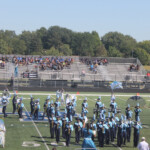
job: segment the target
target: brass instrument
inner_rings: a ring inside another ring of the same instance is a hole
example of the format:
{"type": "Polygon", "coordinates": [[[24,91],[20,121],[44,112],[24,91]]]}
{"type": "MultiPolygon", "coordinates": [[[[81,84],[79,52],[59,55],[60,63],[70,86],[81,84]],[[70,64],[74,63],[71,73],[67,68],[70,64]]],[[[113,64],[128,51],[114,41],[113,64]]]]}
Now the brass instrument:
{"type": "Polygon", "coordinates": [[[17,106],[17,110],[19,113],[20,106],[22,105],[18,104],[17,106]]]}
{"type": "Polygon", "coordinates": [[[44,113],[45,115],[48,105],[48,104],[46,104],[46,106],[44,108],[44,113]]]}
{"type": "Polygon", "coordinates": [[[80,125],[78,125],[78,131],[80,131],[80,125]]]}
{"type": "Polygon", "coordinates": [[[72,133],[71,132],[70,126],[68,129],[68,134],[72,133]]]}
{"type": "Polygon", "coordinates": [[[66,120],[64,120],[63,123],[63,128],[65,128],[66,124],[66,120]]]}
{"type": "Polygon", "coordinates": [[[51,123],[52,129],[54,126],[54,120],[52,120],[51,123]]]}
{"type": "Polygon", "coordinates": [[[59,121],[57,124],[57,130],[59,126],[59,121]]]}
{"type": "Polygon", "coordinates": [[[37,104],[35,104],[34,110],[33,115],[37,109],[37,104]]]}
{"type": "Polygon", "coordinates": [[[102,133],[104,133],[104,125],[102,128],[102,133]]]}

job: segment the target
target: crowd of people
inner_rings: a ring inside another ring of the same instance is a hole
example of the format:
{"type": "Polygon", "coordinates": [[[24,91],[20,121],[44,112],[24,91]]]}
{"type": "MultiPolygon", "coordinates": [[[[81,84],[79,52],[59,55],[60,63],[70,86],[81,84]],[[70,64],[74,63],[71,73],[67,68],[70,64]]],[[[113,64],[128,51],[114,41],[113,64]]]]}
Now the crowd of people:
{"type": "Polygon", "coordinates": [[[0,57],[0,69],[4,69],[5,67],[5,63],[8,62],[8,58],[6,57],[0,57]]]}
{"type": "MultiPolygon", "coordinates": [[[[72,132],[75,131],[75,141],[78,145],[82,136],[84,139],[82,144],[82,148],[96,148],[95,143],[97,136],[98,146],[103,147],[106,145],[108,145],[116,139],[117,139],[117,146],[122,148],[122,145],[126,145],[126,143],[131,141],[131,133],[134,132],[133,141],[134,147],[141,147],[138,145],[140,134],[140,129],[142,129],[142,125],[140,121],[140,114],[142,111],[138,102],[134,110],[135,117],[135,121],[133,121],[133,113],[131,109],[129,103],[125,110],[125,114],[121,114],[119,118],[118,111],[119,113],[117,103],[114,95],[111,96],[110,103],[110,107],[107,112],[104,104],[101,100],[101,96],[98,97],[95,104],[95,108],[93,108],[93,114],[92,118],[88,118],[88,101],[87,97],[85,97],[81,106],[81,114],[76,116],[77,98],[75,95],[68,94],[64,94],[64,89],[56,90],[56,100],[57,101],[53,102],[52,97],[48,95],[44,103],[43,108],[44,110],[42,120],[46,116],[48,119],[50,127],[50,135],[52,139],[56,137],[56,142],[59,143],[61,134],[62,132],[62,137],[66,139],[66,146],[70,146],[70,140],[72,132]],[[60,111],[61,104],[65,106],[65,109],[63,115],[60,111]],[[74,120],[75,117],[75,122],[73,125],[72,123],[74,120]],[[132,127],[133,129],[135,131],[132,131],[132,127]]],[[[19,98],[15,92],[12,100],[13,108],[13,113],[18,112],[19,118],[23,118],[22,114],[24,106],[23,101],[23,97],[19,98]]],[[[31,110],[30,117],[38,120],[39,118],[40,103],[40,99],[35,99],[31,94],[30,106],[31,110]]],[[[4,99],[3,97],[5,103],[8,96],[9,98],[9,93],[7,89],[3,93],[4,99]]],[[[7,117],[6,112],[6,106],[3,106],[4,117],[7,117]]]]}
{"type": "Polygon", "coordinates": [[[41,70],[61,70],[65,68],[70,68],[72,63],[73,63],[74,59],[73,61],[73,58],[69,57],[65,58],[61,57],[46,57],[38,56],[40,57],[35,57],[29,56],[31,57],[27,57],[17,56],[19,57],[14,56],[12,59],[12,62],[19,65],[25,65],[34,64],[38,66],[41,70]]]}
{"type": "Polygon", "coordinates": [[[93,60],[89,58],[80,58],[80,62],[85,64],[91,67],[89,67],[90,71],[91,71],[96,74],[97,73],[97,69],[98,65],[107,65],[108,64],[108,60],[105,58],[97,59],[99,58],[97,58],[93,60]]]}

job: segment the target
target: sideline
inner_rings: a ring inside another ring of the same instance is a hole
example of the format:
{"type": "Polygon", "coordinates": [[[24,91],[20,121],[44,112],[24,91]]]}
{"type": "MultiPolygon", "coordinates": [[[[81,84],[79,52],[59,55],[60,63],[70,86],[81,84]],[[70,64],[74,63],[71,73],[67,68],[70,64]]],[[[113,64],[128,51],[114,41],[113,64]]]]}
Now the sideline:
{"type": "Polygon", "coordinates": [[[50,150],[48,146],[42,136],[40,132],[32,118],[31,118],[29,113],[25,106],[24,107],[29,116],[32,121],[32,122],[38,133],[44,143],[45,146],[47,150],[50,150]]]}

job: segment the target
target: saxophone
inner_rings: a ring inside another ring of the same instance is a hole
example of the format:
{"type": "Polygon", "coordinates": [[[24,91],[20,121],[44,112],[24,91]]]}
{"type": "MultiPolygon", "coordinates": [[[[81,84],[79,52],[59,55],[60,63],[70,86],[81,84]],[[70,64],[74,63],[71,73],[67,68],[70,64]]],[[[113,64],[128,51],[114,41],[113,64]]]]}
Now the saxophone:
{"type": "Polygon", "coordinates": [[[64,120],[63,123],[63,128],[65,128],[66,124],[66,120],[64,120]]]}
{"type": "Polygon", "coordinates": [[[20,105],[21,104],[18,104],[17,106],[17,110],[19,113],[20,105]]]}
{"type": "Polygon", "coordinates": [[[69,126],[68,128],[68,134],[72,133],[71,132],[71,130],[69,126]]]}
{"type": "Polygon", "coordinates": [[[52,118],[51,125],[53,129],[54,123],[53,119],[52,118]]]}
{"type": "Polygon", "coordinates": [[[57,130],[59,126],[59,122],[57,122],[57,130]]]}
{"type": "Polygon", "coordinates": [[[102,133],[104,133],[104,126],[102,126],[102,133]]]}
{"type": "Polygon", "coordinates": [[[47,103],[44,109],[44,112],[45,114],[47,109],[48,105],[47,103]]]}
{"type": "Polygon", "coordinates": [[[34,114],[37,109],[37,104],[35,104],[35,106],[33,114],[34,114]]]}
{"type": "Polygon", "coordinates": [[[78,125],[78,131],[80,131],[80,125],[78,125]]]}

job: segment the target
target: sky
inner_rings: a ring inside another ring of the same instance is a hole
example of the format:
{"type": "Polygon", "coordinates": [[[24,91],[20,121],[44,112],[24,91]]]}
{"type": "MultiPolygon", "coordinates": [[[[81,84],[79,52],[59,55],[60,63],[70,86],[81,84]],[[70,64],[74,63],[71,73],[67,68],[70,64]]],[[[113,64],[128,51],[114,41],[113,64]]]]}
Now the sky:
{"type": "Polygon", "coordinates": [[[125,35],[130,35],[139,42],[146,40],[150,40],[150,0],[0,0],[0,30],[12,30],[16,32],[16,34],[20,34],[22,31],[26,30],[30,31],[34,31],[43,27],[48,28],[55,25],[67,28],[72,30],[76,32],[88,32],[97,31],[100,37],[104,36],[107,32],[114,32],[116,31],[124,34],[125,35]]]}

